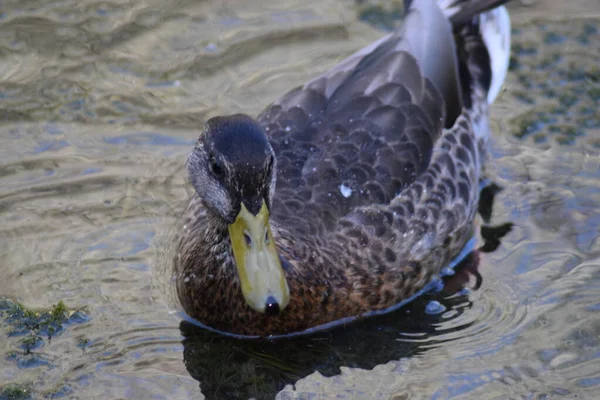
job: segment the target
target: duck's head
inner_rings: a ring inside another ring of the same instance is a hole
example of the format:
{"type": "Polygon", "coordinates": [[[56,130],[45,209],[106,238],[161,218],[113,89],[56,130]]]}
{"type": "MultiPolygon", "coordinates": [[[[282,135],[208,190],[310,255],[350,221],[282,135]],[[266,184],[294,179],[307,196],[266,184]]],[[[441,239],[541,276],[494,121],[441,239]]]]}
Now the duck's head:
{"type": "Polygon", "coordinates": [[[245,115],[238,115],[216,117],[209,120],[194,149],[189,156],[187,165],[191,183],[208,211],[228,225],[228,231],[243,295],[248,305],[258,312],[277,315],[289,302],[289,290],[273,238],[270,225],[269,213],[275,188],[276,164],[275,154],[263,129],[255,120],[245,115]]]}

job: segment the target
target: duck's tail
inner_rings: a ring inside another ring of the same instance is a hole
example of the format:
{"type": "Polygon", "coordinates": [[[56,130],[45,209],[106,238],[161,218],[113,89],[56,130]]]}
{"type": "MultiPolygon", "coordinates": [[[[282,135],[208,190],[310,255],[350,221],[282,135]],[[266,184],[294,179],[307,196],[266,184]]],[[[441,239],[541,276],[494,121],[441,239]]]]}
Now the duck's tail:
{"type": "Polygon", "coordinates": [[[471,108],[468,100],[475,101],[477,97],[485,96],[489,105],[493,102],[500,91],[506,77],[509,63],[510,51],[511,21],[508,12],[503,5],[509,0],[438,0],[438,4],[453,26],[455,36],[460,75],[463,86],[463,93],[467,108],[471,108]]]}

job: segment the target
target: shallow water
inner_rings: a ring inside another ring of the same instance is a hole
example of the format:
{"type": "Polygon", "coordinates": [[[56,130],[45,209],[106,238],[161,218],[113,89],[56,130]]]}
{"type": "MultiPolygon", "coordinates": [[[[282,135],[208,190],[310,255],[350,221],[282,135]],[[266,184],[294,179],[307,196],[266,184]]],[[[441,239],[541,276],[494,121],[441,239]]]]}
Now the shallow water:
{"type": "Polygon", "coordinates": [[[165,292],[169,244],[187,197],[184,161],[203,121],[209,116],[236,111],[254,113],[285,92],[380,36],[390,16],[347,1],[151,1],[4,0],[0,9],[0,249],[0,300],[12,299],[32,308],[47,308],[61,301],[77,313],[60,329],[30,348],[22,342],[25,336],[5,314],[0,321],[0,399],[8,386],[22,385],[22,396],[34,398],[125,398],[154,399],[201,398],[268,398],[417,399],[424,398],[505,399],[596,398],[600,388],[600,117],[600,6],[596,0],[534,2],[530,5],[512,4],[511,13],[515,22],[513,61],[506,88],[493,108],[493,181],[504,188],[495,196],[491,225],[514,224],[495,250],[470,256],[442,293],[426,296],[393,314],[305,339],[262,343],[232,341],[182,323],[165,292]]]}

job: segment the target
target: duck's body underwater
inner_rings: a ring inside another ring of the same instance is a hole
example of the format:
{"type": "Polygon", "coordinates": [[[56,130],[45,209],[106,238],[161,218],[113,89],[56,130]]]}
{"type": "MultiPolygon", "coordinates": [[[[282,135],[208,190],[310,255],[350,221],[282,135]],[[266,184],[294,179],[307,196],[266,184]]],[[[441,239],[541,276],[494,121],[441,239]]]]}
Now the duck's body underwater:
{"type": "Polygon", "coordinates": [[[352,316],[389,308],[421,290],[471,239],[488,134],[488,106],[498,93],[506,75],[510,43],[510,19],[500,0],[415,0],[408,3],[406,19],[398,29],[272,104],[255,120],[241,114],[210,119],[188,160],[188,169],[195,192],[189,204],[174,261],[177,295],[187,315],[214,329],[234,334],[263,336],[289,334],[352,316]]]}

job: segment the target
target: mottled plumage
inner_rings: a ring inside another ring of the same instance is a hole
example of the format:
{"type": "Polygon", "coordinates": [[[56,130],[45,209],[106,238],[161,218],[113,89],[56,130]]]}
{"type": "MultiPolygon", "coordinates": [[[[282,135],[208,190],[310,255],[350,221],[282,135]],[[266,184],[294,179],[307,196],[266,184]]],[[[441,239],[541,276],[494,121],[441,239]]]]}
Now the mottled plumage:
{"type": "MultiPolygon", "coordinates": [[[[480,34],[478,13],[496,7],[504,1],[440,1],[441,8],[433,0],[413,0],[401,28],[353,55],[330,70],[272,104],[255,121],[242,115],[211,120],[199,142],[226,138],[227,147],[216,153],[233,154],[232,160],[216,160],[234,178],[210,180],[197,171],[205,167],[204,144],[200,156],[192,154],[187,163],[196,192],[190,202],[174,262],[179,299],[189,316],[215,329],[238,334],[267,336],[291,333],[347,317],[387,308],[416,293],[455,256],[472,236],[472,223],[477,207],[487,128],[488,91],[493,75],[487,46],[480,34]],[[255,311],[245,304],[227,230],[248,193],[264,197],[269,209],[272,232],[290,292],[289,304],[277,316],[255,311]],[[269,145],[251,147],[261,141],[257,129],[267,134],[269,145]],[[205,187],[215,184],[223,191],[217,196],[205,187]],[[231,141],[257,136],[239,147],[231,141]],[[460,23],[451,24],[452,16],[459,16],[460,23]],[[213,202],[208,196],[227,197],[213,202]],[[248,169],[241,168],[235,163],[247,163],[248,169]],[[215,212],[219,207],[223,201],[223,213],[215,212]]],[[[494,11],[488,11],[487,19],[493,21],[494,11]]]]}

